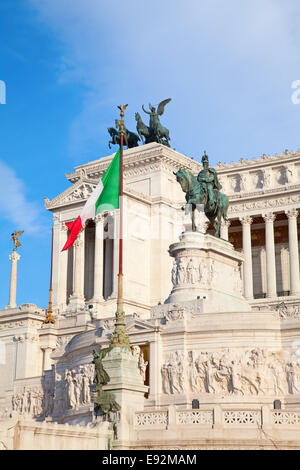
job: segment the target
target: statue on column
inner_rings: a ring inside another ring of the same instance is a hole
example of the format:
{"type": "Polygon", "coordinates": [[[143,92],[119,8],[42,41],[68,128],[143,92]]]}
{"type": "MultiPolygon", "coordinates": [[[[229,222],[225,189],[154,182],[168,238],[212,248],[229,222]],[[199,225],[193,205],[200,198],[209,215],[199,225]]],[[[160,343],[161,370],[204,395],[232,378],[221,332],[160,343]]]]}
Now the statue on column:
{"type": "Polygon", "coordinates": [[[220,238],[220,230],[222,218],[227,222],[227,214],[229,202],[228,197],[219,191],[222,187],[219,182],[216,170],[209,167],[208,157],[205,152],[202,158],[203,169],[199,173],[197,178],[189,171],[182,169],[179,170],[174,174],[182,189],[186,194],[186,205],[191,205],[192,209],[192,230],[196,232],[195,213],[197,205],[204,205],[205,214],[215,229],[214,235],[220,238]]]}
{"type": "Polygon", "coordinates": [[[15,251],[16,252],[18,247],[22,245],[21,244],[18,239],[18,237],[22,235],[24,232],[25,231],[20,231],[16,232],[16,231],[12,233],[11,239],[13,240],[14,246],[13,251],[15,251]]]}

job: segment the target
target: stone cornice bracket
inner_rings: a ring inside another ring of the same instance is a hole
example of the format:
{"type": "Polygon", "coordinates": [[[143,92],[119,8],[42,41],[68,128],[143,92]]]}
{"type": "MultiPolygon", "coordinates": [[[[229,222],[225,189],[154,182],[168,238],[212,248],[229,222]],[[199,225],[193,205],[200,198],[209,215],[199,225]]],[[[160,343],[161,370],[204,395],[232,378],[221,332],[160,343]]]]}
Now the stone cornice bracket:
{"type": "Polygon", "coordinates": [[[253,221],[253,218],[249,216],[245,216],[240,218],[239,217],[239,221],[243,224],[241,225],[251,225],[253,221]]]}
{"type": "Polygon", "coordinates": [[[286,211],[285,210],[285,214],[286,214],[288,218],[297,218],[299,214],[298,210],[296,209],[291,209],[286,211]]]}
{"type": "Polygon", "coordinates": [[[262,214],[262,216],[265,222],[268,223],[273,223],[275,221],[276,217],[276,215],[274,213],[270,212],[268,213],[266,213],[262,214]]]}
{"type": "Polygon", "coordinates": [[[102,214],[97,214],[94,219],[94,220],[96,224],[99,223],[103,222],[105,220],[106,214],[104,213],[100,213],[102,214]]]}

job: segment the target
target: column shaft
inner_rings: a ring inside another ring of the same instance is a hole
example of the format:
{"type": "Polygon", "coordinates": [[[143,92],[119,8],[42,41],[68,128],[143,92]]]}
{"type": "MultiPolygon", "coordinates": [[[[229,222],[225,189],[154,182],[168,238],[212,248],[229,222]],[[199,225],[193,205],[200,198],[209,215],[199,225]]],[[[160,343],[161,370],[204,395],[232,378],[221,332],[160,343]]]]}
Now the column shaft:
{"type": "Polygon", "coordinates": [[[73,292],[70,301],[77,300],[84,301],[84,230],[78,236],[74,244],[74,252],[73,275],[73,292]]]}
{"type": "Polygon", "coordinates": [[[243,242],[244,260],[243,271],[244,277],[243,275],[244,287],[244,295],[246,299],[253,299],[253,280],[252,261],[252,257],[251,234],[251,230],[252,218],[247,216],[240,219],[243,229],[243,242]]]}
{"type": "Polygon", "coordinates": [[[67,287],[67,281],[68,259],[68,250],[60,251],[65,244],[67,240],[68,234],[68,229],[64,222],[61,224],[60,237],[61,247],[59,253],[59,281],[57,299],[57,304],[60,308],[64,309],[66,305],[67,287]]]}
{"type": "Polygon", "coordinates": [[[266,249],[266,254],[267,276],[267,298],[277,297],[276,274],[275,246],[274,237],[274,221],[276,217],[273,213],[270,213],[262,215],[265,221],[266,249]]]}
{"type": "Polygon", "coordinates": [[[228,231],[231,224],[230,220],[226,221],[223,220],[221,226],[221,238],[228,241],[229,240],[229,236],[228,231]]]}
{"type": "Polygon", "coordinates": [[[9,301],[8,308],[14,308],[17,306],[16,301],[17,278],[17,263],[20,258],[20,256],[16,251],[12,251],[14,252],[8,257],[11,261],[11,271],[10,282],[9,301]]]}
{"type": "Polygon", "coordinates": [[[290,210],[285,212],[288,217],[289,237],[289,249],[290,271],[290,290],[291,295],[300,295],[300,288],[299,265],[299,254],[298,239],[297,222],[298,210],[290,210]]]}
{"type": "Polygon", "coordinates": [[[104,219],[103,215],[98,215],[95,219],[96,226],[95,233],[95,250],[94,273],[94,287],[93,302],[99,302],[103,301],[103,246],[104,224],[104,219]]]}

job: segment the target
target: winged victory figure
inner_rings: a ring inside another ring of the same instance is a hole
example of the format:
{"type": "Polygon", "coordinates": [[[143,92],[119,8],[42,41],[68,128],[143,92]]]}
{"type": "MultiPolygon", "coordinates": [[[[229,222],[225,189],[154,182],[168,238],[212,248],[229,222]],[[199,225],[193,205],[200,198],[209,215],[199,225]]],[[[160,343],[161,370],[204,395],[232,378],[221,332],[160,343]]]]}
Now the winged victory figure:
{"type": "Polygon", "coordinates": [[[144,105],[142,105],[143,111],[150,116],[149,127],[144,124],[141,119],[139,113],[136,113],[137,127],[137,131],[141,138],[141,140],[143,136],[145,139],[145,143],[153,142],[157,142],[165,145],[170,147],[169,140],[170,142],[169,130],[160,123],[159,117],[164,113],[164,109],[166,105],[171,101],[171,98],[168,98],[159,103],[157,109],[149,103],[149,111],[145,110],[144,105]]]}
{"type": "Polygon", "coordinates": [[[16,232],[16,231],[12,233],[11,239],[12,239],[14,243],[14,247],[13,251],[17,251],[17,248],[22,245],[21,244],[18,239],[18,237],[22,235],[24,232],[25,231],[20,231],[16,232]]]}

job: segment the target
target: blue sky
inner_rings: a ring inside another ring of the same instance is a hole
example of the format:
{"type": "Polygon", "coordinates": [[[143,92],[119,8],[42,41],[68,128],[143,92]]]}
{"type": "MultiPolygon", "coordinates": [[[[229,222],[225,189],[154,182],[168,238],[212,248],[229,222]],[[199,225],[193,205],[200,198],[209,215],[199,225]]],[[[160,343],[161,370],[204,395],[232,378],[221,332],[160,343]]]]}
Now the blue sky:
{"type": "Polygon", "coordinates": [[[8,303],[10,266],[8,258],[12,246],[10,235],[13,230],[24,229],[19,266],[18,303],[33,302],[44,308],[47,304],[49,284],[51,216],[44,208],[44,195],[51,199],[69,186],[64,174],[71,171],[75,165],[109,154],[107,127],[113,124],[117,115],[116,104],[129,103],[126,119],[127,128],[135,130],[134,112],[141,111],[141,104],[156,104],[168,97],[172,98],[161,120],[170,130],[172,148],[198,159],[205,148],[212,164],[276,153],[300,148],[300,106],[292,103],[292,81],[300,79],[300,31],[298,25],[300,5],[298,0],[166,0],[134,0],[109,2],[102,0],[0,0],[0,80],[5,81],[7,89],[6,105],[0,105],[0,267],[1,273],[0,294],[0,309],[8,303]]]}

